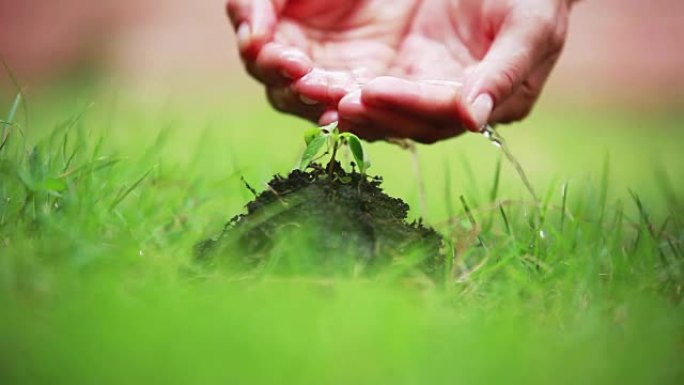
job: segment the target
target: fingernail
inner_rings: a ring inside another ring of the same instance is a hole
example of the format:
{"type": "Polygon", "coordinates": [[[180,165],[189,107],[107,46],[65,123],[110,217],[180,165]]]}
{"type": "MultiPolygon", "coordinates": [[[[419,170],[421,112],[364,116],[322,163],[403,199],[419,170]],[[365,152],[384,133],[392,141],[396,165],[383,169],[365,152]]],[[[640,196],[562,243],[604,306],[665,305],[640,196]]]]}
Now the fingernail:
{"type": "Polygon", "coordinates": [[[477,127],[470,128],[476,130],[480,130],[488,121],[493,109],[493,99],[489,94],[485,93],[479,95],[474,101],[471,106],[471,114],[477,127]]]}
{"type": "Polygon", "coordinates": [[[244,50],[249,44],[251,36],[251,28],[247,22],[244,22],[238,27],[236,35],[238,46],[240,50],[244,50]]]}
{"type": "Polygon", "coordinates": [[[299,95],[299,98],[301,102],[307,105],[315,105],[319,104],[319,102],[313,99],[307,97],[303,95],[299,95]]]}

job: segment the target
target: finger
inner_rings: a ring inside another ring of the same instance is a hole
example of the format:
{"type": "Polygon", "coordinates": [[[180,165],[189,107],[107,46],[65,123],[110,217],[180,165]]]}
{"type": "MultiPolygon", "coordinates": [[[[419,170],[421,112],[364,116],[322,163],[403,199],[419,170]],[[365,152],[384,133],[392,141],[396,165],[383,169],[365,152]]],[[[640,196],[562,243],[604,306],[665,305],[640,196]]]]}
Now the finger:
{"type": "Polygon", "coordinates": [[[310,58],[304,52],[297,48],[287,46],[277,43],[271,42],[263,46],[254,62],[247,61],[246,66],[249,73],[261,82],[270,86],[282,86],[302,77],[311,71],[313,65],[310,58]]]}
{"type": "Polygon", "coordinates": [[[388,133],[374,126],[369,123],[364,123],[354,122],[347,120],[343,118],[340,118],[338,126],[341,132],[350,132],[365,140],[365,141],[372,142],[388,139],[388,133]]]}
{"type": "Polygon", "coordinates": [[[361,112],[353,112],[356,110],[360,110],[363,108],[358,106],[360,102],[358,93],[353,94],[343,100],[346,111],[346,115],[342,114],[342,111],[338,111],[338,128],[343,132],[350,132],[367,141],[372,142],[386,139],[391,136],[389,131],[382,127],[379,127],[370,120],[364,117],[361,112]]]}
{"type": "Polygon", "coordinates": [[[360,77],[351,72],[335,71],[328,71],[315,68],[300,79],[295,82],[293,88],[299,93],[313,100],[332,106],[336,106],[344,96],[358,89],[360,85],[367,81],[366,77],[360,77]]]}
{"type": "Polygon", "coordinates": [[[481,63],[476,66],[466,81],[464,91],[464,103],[468,106],[471,118],[468,123],[468,129],[477,131],[489,120],[492,110],[513,95],[534,69],[552,53],[560,50],[562,43],[558,36],[554,22],[554,18],[526,9],[521,9],[514,12],[504,20],[502,26],[490,48],[481,63]]]}
{"type": "Polygon", "coordinates": [[[263,45],[271,39],[273,34],[278,15],[284,6],[285,0],[227,0],[226,9],[229,17],[236,31],[238,46],[243,57],[247,58],[254,59],[263,45]]]}
{"type": "Polygon", "coordinates": [[[463,106],[461,97],[462,87],[461,83],[449,81],[412,81],[394,77],[379,77],[371,81],[362,88],[362,98],[363,104],[368,106],[402,112],[439,125],[461,125],[469,115],[463,106]]]}
{"type": "Polygon", "coordinates": [[[557,56],[550,58],[524,82],[522,84],[515,93],[504,102],[495,108],[490,119],[490,123],[508,123],[521,120],[530,114],[534,105],[539,97],[546,81],[557,60],[557,56]]]}
{"type": "Polygon", "coordinates": [[[330,124],[339,121],[339,115],[336,109],[329,109],[323,113],[319,119],[318,125],[323,126],[328,125],[330,124]]]}
{"type": "Polygon", "coordinates": [[[309,120],[313,122],[318,122],[325,109],[323,105],[319,103],[315,103],[303,98],[299,95],[289,86],[283,86],[281,87],[269,87],[266,92],[268,100],[275,109],[282,112],[295,115],[309,120]]]}
{"type": "Polygon", "coordinates": [[[389,133],[386,129],[379,127],[366,117],[366,109],[361,102],[360,91],[356,91],[343,98],[340,102],[338,107],[339,123],[338,128],[344,132],[351,132],[368,141],[374,141],[383,139],[388,137],[389,133]]]}
{"type": "MultiPolygon", "coordinates": [[[[383,108],[377,108],[365,105],[362,101],[361,91],[356,91],[344,97],[338,107],[340,115],[341,129],[357,130],[355,127],[373,127],[375,131],[383,133],[386,138],[410,138],[425,143],[431,143],[455,135],[460,131],[458,127],[449,129],[427,122],[423,119],[400,111],[394,111],[383,108]]],[[[364,132],[359,132],[360,136],[364,137],[368,135],[364,132]]]]}

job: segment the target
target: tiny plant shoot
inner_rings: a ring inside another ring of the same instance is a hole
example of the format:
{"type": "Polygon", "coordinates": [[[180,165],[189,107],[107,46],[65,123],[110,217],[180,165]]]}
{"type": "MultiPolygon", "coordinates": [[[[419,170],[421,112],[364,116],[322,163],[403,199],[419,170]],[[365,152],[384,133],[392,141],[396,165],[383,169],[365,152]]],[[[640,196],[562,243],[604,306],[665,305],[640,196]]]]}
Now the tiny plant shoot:
{"type": "Polygon", "coordinates": [[[299,170],[305,170],[315,160],[317,155],[325,145],[326,149],[325,154],[332,154],[328,163],[328,170],[331,174],[339,148],[346,145],[363,175],[370,166],[368,156],[359,138],[355,135],[348,132],[340,133],[338,127],[338,122],[321,127],[311,129],[306,131],[304,137],[307,146],[302,156],[299,166],[299,170]]]}

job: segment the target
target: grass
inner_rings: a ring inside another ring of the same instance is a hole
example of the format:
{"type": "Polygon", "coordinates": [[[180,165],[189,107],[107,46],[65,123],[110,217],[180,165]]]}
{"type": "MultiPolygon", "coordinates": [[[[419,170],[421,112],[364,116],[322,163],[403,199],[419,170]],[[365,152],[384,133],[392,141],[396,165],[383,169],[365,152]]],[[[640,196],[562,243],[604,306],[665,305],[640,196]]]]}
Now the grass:
{"type": "MultiPolygon", "coordinates": [[[[2,117],[10,136],[0,155],[0,383],[325,383],[407,383],[537,383],[683,383],[684,313],[682,306],[684,275],[684,188],[681,111],[594,110],[547,106],[521,126],[502,129],[512,149],[526,167],[543,203],[539,216],[511,166],[483,139],[472,135],[418,150],[422,182],[415,181],[412,155],[388,144],[369,145],[373,166],[368,173],[384,175],[387,192],[406,199],[416,210],[424,199],[425,218],[453,242],[453,265],[445,271],[446,283],[440,286],[425,279],[403,279],[410,265],[392,266],[372,280],[360,276],[312,277],[305,272],[286,277],[265,274],[244,277],[224,270],[200,271],[192,264],[191,249],[197,241],[213,234],[252,197],[240,177],[259,190],[274,172],[288,172],[301,154],[303,123],[275,114],[254,100],[232,100],[228,109],[198,103],[157,107],[102,95],[86,98],[64,97],[30,105],[30,124],[15,113],[2,117]]],[[[314,252],[299,245],[288,246],[296,255],[314,252]]],[[[10,100],[5,109],[17,112],[10,100]]]]}

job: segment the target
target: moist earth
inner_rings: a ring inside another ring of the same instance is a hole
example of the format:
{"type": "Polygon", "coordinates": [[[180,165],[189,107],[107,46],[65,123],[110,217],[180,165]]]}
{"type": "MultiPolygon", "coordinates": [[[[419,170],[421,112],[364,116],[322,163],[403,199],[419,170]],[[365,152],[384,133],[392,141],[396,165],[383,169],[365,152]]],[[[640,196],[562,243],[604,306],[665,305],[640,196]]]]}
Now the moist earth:
{"type": "Polygon", "coordinates": [[[196,261],[212,264],[226,262],[232,266],[247,270],[270,265],[275,270],[293,270],[293,263],[310,271],[333,275],[348,267],[369,275],[390,264],[410,266],[414,270],[418,269],[429,276],[438,277],[444,266],[441,235],[419,221],[406,221],[409,206],[400,199],[388,196],[381,189],[382,179],[344,170],[339,161],[325,168],[315,163],[306,171],[294,170],[286,177],[275,175],[267,185],[267,189],[260,193],[244,183],[257,197],[246,205],[246,213],[235,216],[226,224],[223,231],[218,237],[202,241],[195,246],[196,261]],[[275,263],[276,255],[289,255],[275,263]]]}

